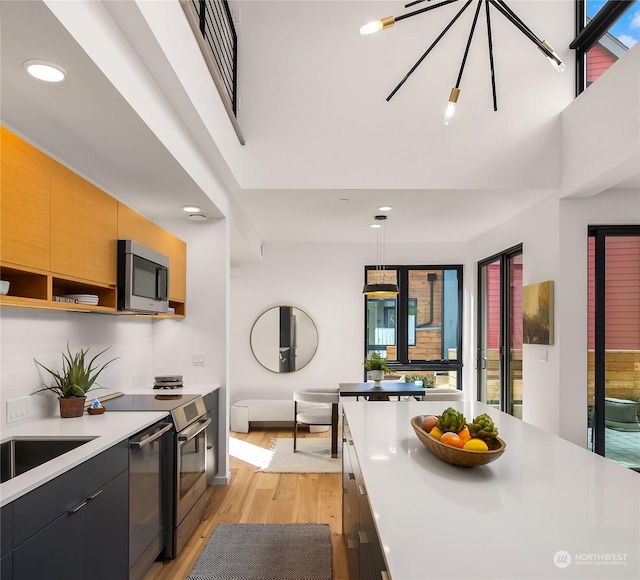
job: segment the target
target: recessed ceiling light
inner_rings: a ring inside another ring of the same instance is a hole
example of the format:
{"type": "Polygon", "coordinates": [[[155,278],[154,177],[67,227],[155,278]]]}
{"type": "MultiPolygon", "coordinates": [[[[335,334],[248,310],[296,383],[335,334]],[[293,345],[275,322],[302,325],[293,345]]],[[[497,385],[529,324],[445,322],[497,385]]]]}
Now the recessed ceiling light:
{"type": "Polygon", "coordinates": [[[182,206],[183,211],[187,212],[188,213],[196,213],[201,211],[201,209],[199,206],[191,205],[186,205],[182,206]]]}
{"type": "Polygon", "coordinates": [[[386,205],[382,206],[381,206],[377,209],[380,211],[390,211],[393,209],[392,206],[386,205]]]}
{"type": "Polygon", "coordinates": [[[373,224],[370,224],[370,227],[373,228],[380,228],[382,227],[381,224],[377,223],[373,224]]]}
{"type": "Polygon", "coordinates": [[[40,60],[28,60],[24,62],[24,66],[28,73],[35,78],[47,82],[56,83],[64,80],[67,75],[67,71],[61,66],[51,62],[40,60]]]}
{"type": "Polygon", "coordinates": [[[207,216],[203,214],[192,214],[188,216],[188,219],[192,221],[199,221],[197,222],[207,221],[207,216]]]}

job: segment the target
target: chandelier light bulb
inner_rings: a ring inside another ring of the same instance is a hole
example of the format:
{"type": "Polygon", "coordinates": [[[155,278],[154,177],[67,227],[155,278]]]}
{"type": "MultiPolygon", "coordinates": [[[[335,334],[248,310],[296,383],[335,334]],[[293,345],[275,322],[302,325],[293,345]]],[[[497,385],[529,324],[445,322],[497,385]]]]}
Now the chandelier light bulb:
{"type": "Polygon", "coordinates": [[[551,64],[558,72],[562,73],[566,70],[566,66],[557,54],[551,45],[546,41],[542,41],[542,43],[547,50],[552,53],[553,56],[547,55],[549,54],[544,53],[546,57],[551,64]]]}
{"type": "Polygon", "coordinates": [[[457,103],[460,92],[460,89],[454,87],[451,92],[444,119],[444,124],[448,125],[451,121],[455,112],[455,108],[457,103]]]}
{"type": "Polygon", "coordinates": [[[365,25],[360,28],[360,35],[368,35],[390,27],[394,25],[395,21],[395,17],[386,17],[379,20],[369,23],[365,25]]]}

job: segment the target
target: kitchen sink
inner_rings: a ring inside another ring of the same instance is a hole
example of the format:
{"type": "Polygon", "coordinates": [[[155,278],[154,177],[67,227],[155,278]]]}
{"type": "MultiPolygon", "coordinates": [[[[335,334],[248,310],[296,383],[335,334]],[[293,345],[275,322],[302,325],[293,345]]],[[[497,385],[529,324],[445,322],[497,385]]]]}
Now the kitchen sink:
{"type": "Polygon", "coordinates": [[[94,439],[95,438],[64,438],[28,439],[15,438],[0,444],[0,483],[7,481],[45,463],[54,459],[94,439]]]}

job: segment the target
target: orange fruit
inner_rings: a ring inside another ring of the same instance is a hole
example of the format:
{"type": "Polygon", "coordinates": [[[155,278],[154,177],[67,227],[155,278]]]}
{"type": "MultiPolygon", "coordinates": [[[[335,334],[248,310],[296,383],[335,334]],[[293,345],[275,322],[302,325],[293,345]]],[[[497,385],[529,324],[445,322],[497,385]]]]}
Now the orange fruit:
{"type": "Polygon", "coordinates": [[[464,443],[463,449],[467,450],[482,451],[488,451],[488,447],[486,443],[482,439],[476,438],[471,438],[464,443]]]}
{"type": "Polygon", "coordinates": [[[442,436],[442,433],[439,428],[434,426],[429,432],[429,434],[433,437],[438,440],[440,440],[442,436]]]}
{"type": "Polygon", "coordinates": [[[455,447],[460,448],[464,448],[464,442],[461,437],[457,434],[453,432],[448,432],[443,434],[440,440],[443,443],[455,447]]]}
{"type": "Polygon", "coordinates": [[[465,441],[465,442],[469,440],[471,436],[469,430],[467,426],[465,426],[462,430],[458,432],[458,436],[465,441]]]}

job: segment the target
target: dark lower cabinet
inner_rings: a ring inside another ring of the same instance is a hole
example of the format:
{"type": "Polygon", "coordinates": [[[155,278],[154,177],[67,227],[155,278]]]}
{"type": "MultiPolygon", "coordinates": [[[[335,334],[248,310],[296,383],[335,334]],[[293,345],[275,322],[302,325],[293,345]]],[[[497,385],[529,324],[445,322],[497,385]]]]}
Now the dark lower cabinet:
{"type": "Polygon", "coordinates": [[[12,578],[12,558],[13,536],[13,506],[10,504],[1,508],[0,513],[0,545],[1,549],[0,554],[0,579],[12,578]]]}
{"type": "Polygon", "coordinates": [[[78,579],[105,580],[127,579],[128,572],[128,448],[125,441],[32,491],[9,505],[13,510],[13,544],[11,553],[3,557],[2,580],[74,580],[78,579]],[[4,559],[11,558],[6,570],[4,559]]]}
{"type": "Polygon", "coordinates": [[[386,568],[386,564],[369,502],[347,419],[343,414],[343,533],[346,544],[349,576],[353,580],[385,580],[389,577],[386,568]]]}

